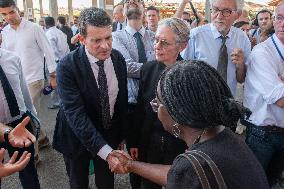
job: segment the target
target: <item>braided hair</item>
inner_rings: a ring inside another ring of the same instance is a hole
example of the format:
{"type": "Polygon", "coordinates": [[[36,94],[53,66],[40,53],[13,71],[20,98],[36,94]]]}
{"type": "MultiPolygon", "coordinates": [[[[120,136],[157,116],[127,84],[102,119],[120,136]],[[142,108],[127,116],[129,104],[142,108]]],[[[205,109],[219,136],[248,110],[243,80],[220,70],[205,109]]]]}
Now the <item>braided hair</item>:
{"type": "Polygon", "coordinates": [[[179,124],[200,129],[219,126],[217,125],[223,125],[229,127],[235,127],[239,119],[250,115],[250,111],[234,100],[229,88],[226,83],[214,68],[202,61],[196,60],[191,61],[182,61],[167,69],[165,71],[161,76],[159,83],[160,99],[173,119],[179,124]]]}

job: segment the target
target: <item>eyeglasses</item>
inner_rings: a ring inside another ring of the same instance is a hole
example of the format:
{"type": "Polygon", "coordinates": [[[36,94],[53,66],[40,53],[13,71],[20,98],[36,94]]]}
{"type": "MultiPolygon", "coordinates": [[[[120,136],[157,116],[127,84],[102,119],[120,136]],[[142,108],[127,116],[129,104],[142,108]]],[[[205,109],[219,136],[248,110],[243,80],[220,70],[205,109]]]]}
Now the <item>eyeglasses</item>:
{"type": "Polygon", "coordinates": [[[279,16],[281,15],[277,16],[276,15],[275,20],[278,22],[283,22],[284,18],[284,16],[279,16]]]}
{"type": "Polygon", "coordinates": [[[234,12],[238,10],[226,9],[219,10],[221,9],[215,8],[214,7],[210,9],[212,14],[217,14],[221,12],[222,16],[227,17],[228,17],[234,12]]]}
{"type": "Polygon", "coordinates": [[[165,49],[174,44],[177,44],[175,43],[170,43],[165,40],[166,39],[161,39],[161,40],[157,38],[155,38],[154,41],[154,45],[157,45],[159,43],[161,47],[161,48],[165,49]]]}

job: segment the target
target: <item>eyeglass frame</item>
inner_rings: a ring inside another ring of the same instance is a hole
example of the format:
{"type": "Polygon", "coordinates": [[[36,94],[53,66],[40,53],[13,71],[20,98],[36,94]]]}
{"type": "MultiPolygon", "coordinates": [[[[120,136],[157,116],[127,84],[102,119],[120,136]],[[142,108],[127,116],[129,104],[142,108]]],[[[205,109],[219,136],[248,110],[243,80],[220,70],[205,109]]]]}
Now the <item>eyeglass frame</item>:
{"type": "Polygon", "coordinates": [[[280,15],[276,15],[278,16],[274,16],[274,20],[278,22],[283,22],[284,20],[284,16],[280,15]],[[280,19],[279,20],[279,18],[280,18],[280,19]]]}
{"type": "Polygon", "coordinates": [[[212,14],[217,14],[221,13],[223,15],[221,16],[227,17],[231,16],[233,12],[237,12],[238,10],[237,9],[235,10],[226,8],[221,10],[215,7],[214,7],[210,8],[211,15],[212,14]],[[228,13],[228,15],[224,15],[225,10],[226,11],[230,11],[226,13],[228,13]]]}
{"type": "Polygon", "coordinates": [[[164,39],[162,39],[157,42],[157,38],[155,38],[153,43],[155,44],[153,45],[157,45],[159,42],[162,49],[166,49],[170,46],[175,44],[182,43],[182,42],[177,41],[173,43],[170,43],[168,42],[164,39]]]}

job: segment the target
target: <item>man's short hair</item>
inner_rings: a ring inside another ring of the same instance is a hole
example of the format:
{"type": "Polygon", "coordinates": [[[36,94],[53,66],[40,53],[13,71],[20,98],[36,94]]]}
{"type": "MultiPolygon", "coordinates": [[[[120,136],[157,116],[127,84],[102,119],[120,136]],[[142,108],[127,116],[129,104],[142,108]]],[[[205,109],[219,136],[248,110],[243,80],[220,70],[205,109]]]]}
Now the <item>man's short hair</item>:
{"type": "Polygon", "coordinates": [[[147,11],[152,10],[156,11],[156,12],[159,17],[160,12],[159,9],[154,6],[149,6],[147,9],[147,11]]]}
{"type": "Polygon", "coordinates": [[[79,31],[81,35],[86,36],[87,34],[87,27],[88,25],[98,27],[105,27],[110,26],[112,25],[112,21],[110,17],[107,13],[107,12],[102,9],[101,9],[94,7],[90,7],[92,8],[87,8],[83,10],[82,11],[79,18],[79,31]]]}
{"type": "MultiPolygon", "coordinates": [[[[233,0],[235,1],[237,10],[242,11],[243,10],[244,4],[242,0],[233,0]]],[[[218,0],[210,0],[210,4],[212,8],[213,3],[218,0]]]]}
{"type": "Polygon", "coordinates": [[[186,15],[191,15],[187,12],[185,11],[181,14],[186,15]]]}
{"type": "Polygon", "coordinates": [[[1,8],[12,7],[10,6],[16,7],[16,4],[14,0],[0,0],[0,6],[1,8]]]}
{"type": "Polygon", "coordinates": [[[47,16],[49,17],[46,17],[44,18],[46,27],[51,27],[55,26],[55,21],[53,17],[47,16]]]}
{"type": "Polygon", "coordinates": [[[66,18],[64,16],[60,16],[56,19],[58,20],[60,24],[65,25],[66,25],[66,18]]]}
{"type": "Polygon", "coordinates": [[[141,18],[142,16],[142,11],[140,9],[136,8],[134,9],[132,9],[128,10],[126,15],[128,20],[137,20],[141,18]]]}
{"type": "Polygon", "coordinates": [[[267,9],[263,9],[259,11],[256,15],[256,19],[258,19],[258,15],[262,13],[269,13],[270,17],[271,18],[273,14],[272,13],[272,12],[267,9]]]}
{"type": "Polygon", "coordinates": [[[249,25],[249,22],[243,21],[238,21],[240,22],[236,22],[233,26],[237,28],[240,28],[244,25],[249,25]]]}

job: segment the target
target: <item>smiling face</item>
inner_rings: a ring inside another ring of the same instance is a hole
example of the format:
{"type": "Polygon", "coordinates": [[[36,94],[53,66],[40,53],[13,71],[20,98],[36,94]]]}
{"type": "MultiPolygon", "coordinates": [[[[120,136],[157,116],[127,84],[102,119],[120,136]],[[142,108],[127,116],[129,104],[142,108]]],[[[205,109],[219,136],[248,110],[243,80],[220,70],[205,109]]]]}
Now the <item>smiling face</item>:
{"type": "Polygon", "coordinates": [[[84,44],[89,53],[100,60],[104,60],[110,57],[111,52],[112,48],[112,30],[111,26],[99,27],[88,25],[86,30],[87,32],[86,36],[82,36],[81,39],[82,44],[84,44]]]}
{"type": "Polygon", "coordinates": [[[212,22],[219,32],[224,36],[226,36],[235,20],[240,16],[241,12],[237,11],[237,9],[236,0],[215,0],[213,3],[211,8],[212,10],[211,16],[212,22]]]}
{"type": "Polygon", "coordinates": [[[275,12],[275,16],[273,24],[274,25],[275,33],[281,42],[284,44],[284,3],[283,3],[281,4],[280,4],[277,8],[275,12]]]}

